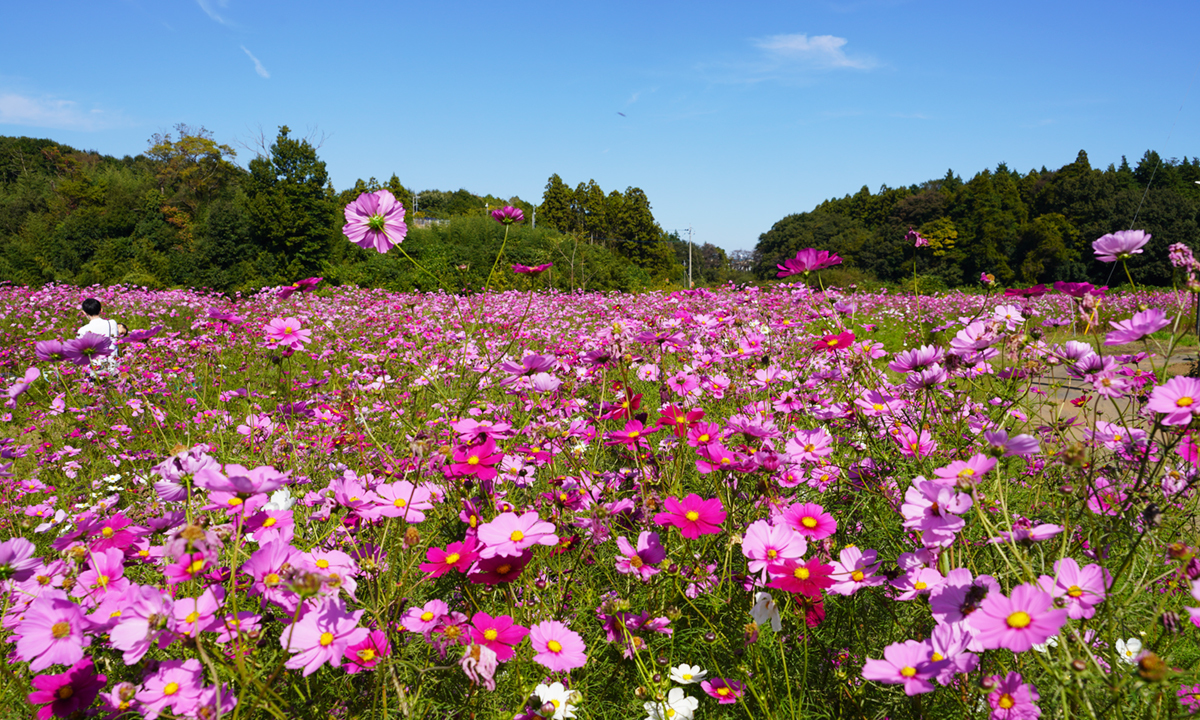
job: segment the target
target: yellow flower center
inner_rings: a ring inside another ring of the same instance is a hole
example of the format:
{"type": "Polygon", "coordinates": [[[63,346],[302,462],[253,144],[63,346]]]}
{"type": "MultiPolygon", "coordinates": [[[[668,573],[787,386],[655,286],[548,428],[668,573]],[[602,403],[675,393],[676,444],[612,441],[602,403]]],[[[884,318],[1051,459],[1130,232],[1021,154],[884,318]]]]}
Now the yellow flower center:
{"type": "Polygon", "coordinates": [[[189,564],[186,571],[189,574],[195,574],[201,571],[206,565],[206,560],[202,559],[198,559],[189,564]]]}
{"type": "Polygon", "coordinates": [[[694,676],[690,673],[685,673],[681,675],[682,680],[688,681],[692,680],[694,676]]]}
{"type": "Polygon", "coordinates": [[[166,685],[163,689],[163,694],[167,696],[171,696],[175,694],[179,691],[180,687],[178,683],[172,682],[166,685]]]}
{"type": "Polygon", "coordinates": [[[280,580],[280,576],[275,573],[270,573],[264,577],[263,581],[265,585],[269,587],[273,587],[279,584],[280,580]]]}
{"type": "Polygon", "coordinates": [[[433,620],[435,616],[433,612],[427,611],[420,616],[421,621],[428,622],[433,620]]]}
{"type": "Polygon", "coordinates": [[[493,628],[489,628],[483,632],[484,638],[489,641],[493,641],[497,639],[498,635],[498,631],[493,628]]]}
{"type": "Polygon", "coordinates": [[[810,576],[810,571],[805,567],[799,567],[794,570],[794,577],[801,580],[807,580],[810,576]]]}
{"type": "Polygon", "coordinates": [[[1023,611],[1018,611],[1009,615],[1006,619],[1006,623],[1010,628],[1019,629],[1025,628],[1031,624],[1032,620],[1031,616],[1027,613],[1023,611]]]}
{"type": "Polygon", "coordinates": [[[375,651],[370,648],[365,648],[357,652],[357,655],[361,661],[366,662],[371,662],[375,657],[375,651]]]}
{"type": "Polygon", "coordinates": [[[807,516],[801,519],[801,523],[805,528],[812,529],[817,527],[818,523],[817,519],[811,516],[807,516]]]}
{"type": "Polygon", "coordinates": [[[856,570],[851,573],[851,579],[856,582],[860,582],[865,578],[864,573],[860,570],[856,570]]]}
{"type": "Polygon", "coordinates": [[[917,671],[914,667],[906,666],[900,670],[900,674],[905,678],[912,677],[916,675],[917,671]]]}
{"type": "Polygon", "coordinates": [[[108,576],[102,575],[97,577],[97,586],[102,587],[106,587],[109,581],[108,576]]]}
{"type": "Polygon", "coordinates": [[[936,651],[932,653],[931,660],[935,662],[938,662],[944,659],[944,656],[936,651]]]}
{"type": "Polygon", "coordinates": [[[917,581],[914,585],[915,590],[922,590],[927,588],[927,584],[922,581],[917,581]]]}
{"type": "Polygon", "coordinates": [[[262,526],[265,528],[273,527],[277,522],[276,518],[272,517],[268,517],[263,523],[262,526]]]}
{"type": "Polygon", "coordinates": [[[766,554],[769,559],[774,559],[778,556],[777,550],[773,549],[769,549],[766,554]]]}
{"type": "Polygon", "coordinates": [[[562,651],[562,646],[558,641],[554,640],[550,640],[547,644],[547,648],[554,653],[558,653],[562,651]]]}
{"type": "Polygon", "coordinates": [[[1180,397],[1176,402],[1177,407],[1187,407],[1193,404],[1194,400],[1190,397],[1180,397]]]}
{"type": "Polygon", "coordinates": [[[878,403],[874,403],[873,406],[872,406],[874,410],[878,412],[884,410],[885,406],[882,404],[878,403]]]}
{"type": "Polygon", "coordinates": [[[1073,598],[1079,598],[1083,593],[1082,589],[1076,585],[1072,585],[1067,591],[1067,595],[1073,598]]]}
{"type": "Polygon", "coordinates": [[[727,687],[721,687],[716,690],[717,694],[723,697],[729,695],[730,691],[727,687]]]}
{"type": "Polygon", "coordinates": [[[405,499],[401,498],[397,498],[394,502],[394,506],[398,508],[402,508],[406,507],[407,503],[405,499]]]}
{"type": "Polygon", "coordinates": [[[228,505],[233,506],[237,506],[243,503],[242,499],[235,497],[228,499],[228,505]]]}
{"type": "Polygon", "coordinates": [[[629,438],[634,439],[640,436],[640,433],[637,431],[631,431],[628,436],[629,438]]]}
{"type": "Polygon", "coordinates": [[[197,611],[194,611],[185,618],[185,623],[189,624],[193,624],[199,619],[200,615],[197,611]]]}
{"type": "Polygon", "coordinates": [[[710,437],[709,433],[705,433],[700,435],[697,439],[701,442],[707,443],[709,441],[710,437]]]}
{"type": "Polygon", "coordinates": [[[444,562],[448,565],[452,565],[458,562],[461,558],[460,553],[450,553],[444,558],[444,562]]]}
{"type": "Polygon", "coordinates": [[[319,640],[319,644],[323,647],[330,645],[333,641],[334,637],[332,633],[328,632],[321,633],[319,640]]]}
{"type": "Polygon", "coordinates": [[[57,697],[62,700],[70,699],[73,695],[73,690],[72,686],[68,684],[61,687],[56,691],[57,697]]]}
{"type": "Polygon", "coordinates": [[[318,568],[323,569],[327,569],[330,565],[327,559],[322,558],[317,560],[315,564],[318,568]]]}
{"type": "Polygon", "coordinates": [[[1002,709],[1011,709],[1015,705],[1015,701],[1010,694],[1004,693],[999,699],[997,704],[1002,709]]]}
{"type": "Polygon", "coordinates": [[[958,477],[971,477],[975,475],[974,470],[968,467],[963,469],[958,472],[958,477]]]}
{"type": "Polygon", "coordinates": [[[474,466],[479,464],[480,458],[477,456],[471,455],[467,460],[467,464],[474,466]]]}
{"type": "Polygon", "coordinates": [[[688,521],[695,522],[699,519],[699,513],[693,510],[685,512],[685,517],[688,521]]]}
{"type": "Polygon", "coordinates": [[[51,629],[52,638],[59,639],[65,637],[69,634],[71,629],[69,624],[65,622],[54,623],[51,629]]]}
{"type": "Polygon", "coordinates": [[[107,538],[112,538],[114,534],[114,530],[110,527],[104,527],[101,532],[102,537],[107,538]]]}
{"type": "Polygon", "coordinates": [[[510,536],[510,540],[514,542],[519,542],[523,540],[525,536],[522,531],[518,530],[514,530],[510,536]]]}

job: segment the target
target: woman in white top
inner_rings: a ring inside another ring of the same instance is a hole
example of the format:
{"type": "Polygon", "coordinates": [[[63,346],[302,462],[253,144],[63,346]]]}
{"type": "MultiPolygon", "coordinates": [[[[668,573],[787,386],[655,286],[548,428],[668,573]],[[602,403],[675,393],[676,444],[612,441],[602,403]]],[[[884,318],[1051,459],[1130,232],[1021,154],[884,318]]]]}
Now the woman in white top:
{"type": "Polygon", "coordinates": [[[102,369],[113,371],[118,367],[117,360],[119,350],[115,341],[120,337],[119,324],[112,320],[105,319],[100,316],[102,308],[100,301],[94,298],[88,298],[82,302],[82,310],[89,320],[89,322],[77,330],[77,337],[81,337],[90,332],[106,337],[113,341],[113,352],[104,359],[102,369]]]}

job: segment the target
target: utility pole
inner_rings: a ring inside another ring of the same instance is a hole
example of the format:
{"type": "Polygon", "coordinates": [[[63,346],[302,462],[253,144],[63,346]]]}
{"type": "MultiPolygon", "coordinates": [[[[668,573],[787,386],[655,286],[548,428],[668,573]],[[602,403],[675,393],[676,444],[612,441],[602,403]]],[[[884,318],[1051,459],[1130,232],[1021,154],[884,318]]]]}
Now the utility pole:
{"type": "Polygon", "coordinates": [[[695,288],[692,277],[692,235],[693,231],[690,224],[688,230],[689,234],[688,249],[688,269],[689,289],[695,288]]]}

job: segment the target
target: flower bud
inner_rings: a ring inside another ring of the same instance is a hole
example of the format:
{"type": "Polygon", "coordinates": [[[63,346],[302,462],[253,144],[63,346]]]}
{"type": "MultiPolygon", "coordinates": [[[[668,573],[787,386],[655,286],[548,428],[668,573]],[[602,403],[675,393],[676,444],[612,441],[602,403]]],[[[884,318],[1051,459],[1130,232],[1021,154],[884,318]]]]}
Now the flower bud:
{"type": "Polygon", "coordinates": [[[652,681],[657,684],[661,683],[663,681],[663,677],[661,673],[655,673],[652,677],[652,681]]]}
{"type": "Polygon", "coordinates": [[[982,679],[979,684],[981,689],[990,691],[997,686],[997,678],[994,676],[989,676],[982,679]]]}
{"type": "Polygon", "coordinates": [[[1138,661],[1138,674],[1144,680],[1148,682],[1160,682],[1166,679],[1169,673],[1169,668],[1165,662],[1153,652],[1146,651],[1138,661]]]}
{"type": "Polygon", "coordinates": [[[1074,659],[1071,663],[1071,668],[1076,672],[1082,672],[1086,670],[1087,666],[1086,662],[1082,659],[1074,659]]]}
{"type": "Polygon", "coordinates": [[[1160,623],[1166,632],[1173,634],[1181,632],[1181,619],[1179,613],[1173,611],[1169,611],[1163,613],[1160,617],[1160,623]]]}
{"type": "Polygon", "coordinates": [[[410,526],[405,530],[404,540],[404,544],[407,549],[410,549],[420,543],[420,532],[414,527],[410,526]]]}
{"type": "Polygon", "coordinates": [[[655,662],[660,666],[664,667],[668,665],[670,661],[668,657],[664,655],[659,655],[655,658],[655,662]]]}
{"type": "Polygon", "coordinates": [[[710,631],[704,634],[703,637],[704,641],[710,644],[716,642],[716,636],[714,632],[710,631]]]}

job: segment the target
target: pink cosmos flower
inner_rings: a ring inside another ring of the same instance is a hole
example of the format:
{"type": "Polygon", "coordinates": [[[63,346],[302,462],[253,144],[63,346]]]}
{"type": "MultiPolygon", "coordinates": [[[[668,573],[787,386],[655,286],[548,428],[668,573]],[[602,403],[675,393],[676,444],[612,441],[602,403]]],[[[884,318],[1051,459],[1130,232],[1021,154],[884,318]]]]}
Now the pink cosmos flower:
{"type": "Polygon", "coordinates": [[[835,335],[827,335],[818,340],[813,343],[813,349],[819,351],[835,351],[846,348],[853,344],[856,338],[854,333],[850,331],[845,331],[835,335]]]}
{"type": "Polygon", "coordinates": [[[173,600],[157,588],[135,585],[128,592],[126,604],[123,608],[117,624],[110,632],[110,642],[113,647],[123,652],[123,660],[128,665],[136,664],[153,646],[164,648],[174,642],[176,625],[173,609],[173,600]]]}
{"type": "Polygon", "coordinates": [[[191,716],[200,704],[203,679],[203,667],[198,659],[166,660],[160,663],[156,671],[145,680],[135,696],[140,705],[139,709],[145,718],[153,720],[169,707],[173,716],[191,716]]]}
{"type": "Polygon", "coordinates": [[[1041,710],[1034,704],[1041,698],[1032,684],[1022,682],[1022,676],[1015,672],[1010,672],[1004,677],[992,676],[993,691],[988,695],[988,703],[992,710],[988,720],[1033,720],[1041,717],[1041,710]]]}
{"type": "Polygon", "coordinates": [[[302,349],[304,345],[311,341],[312,330],[302,328],[302,322],[295,317],[272,319],[264,329],[266,340],[273,346],[281,346],[293,350],[302,349]]]}
{"type": "Polygon", "coordinates": [[[819,505],[811,503],[804,503],[797,505],[792,505],[783,512],[783,521],[790,527],[810,540],[821,540],[832,535],[837,529],[837,521],[819,505]]]}
{"type": "Polygon", "coordinates": [[[934,686],[930,681],[946,663],[942,661],[936,662],[931,661],[931,649],[928,643],[910,640],[900,643],[894,643],[885,647],[883,660],[868,659],[861,670],[864,679],[890,684],[902,684],[908,696],[934,691],[934,686]]]}
{"type": "Polygon", "coordinates": [[[1165,383],[1154,388],[1150,395],[1147,408],[1153,412],[1163,414],[1159,421],[1162,425],[1173,426],[1189,424],[1195,415],[1200,414],[1200,380],[1180,375],[1168,379],[1165,383]]]}
{"type": "Polygon", "coordinates": [[[1119,345],[1136,342],[1170,325],[1170,321],[1163,310],[1156,308],[1152,308],[1135,314],[1130,319],[1109,323],[1114,329],[1107,334],[1104,345],[1108,346],[1119,345]]]}
{"type": "Polygon", "coordinates": [[[703,534],[720,533],[720,525],[726,520],[726,513],[719,498],[704,500],[692,492],[682,502],[673,497],[669,497],[663,502],[667,512],[656,513],[654,520],[657,524],[677,526],[685,539],[696,539],[703,534]]]}
{"type": "Polygon", "coordinates": [[[41,675],[33,677],[32,684],[36,691],[28,695],[28,703],[35,705],[50,703],[38,710],[36,717],[40,720],[49,720],[53,717],[68,718],[89,708],[105,685],[107,676],[95,674],[91,658],[84,658],[69,668],[66,672],[56,675],[41,675]]]}
{"type": "Polygon", "coordinates": [[[41,371],[35,367],[31,367],[26,370],[22,380],[18,381],[5,392],[10,399],[14,399],[24,393],[35,381],[41,377],[41,371]]]}
{"type": "Polygon", "coordinates": [[[798,251],[795,257],[785,260],[783,264],[778,265],[780,272],[776,275],[781,278],[800,273],[807,274],[812,271],[821,269],[842,263],[842,259],[838,256],[827,251],[809,248],[804,250],[798,251]]]}
{"type": "Polygon", "coordinates": [[[935,476],[948,485],[957,484],[962,487],[968,487],[974,484],[985,474],[996,466],[996,459],[980,454],[976,454],[965,461],[957,460],[953,461],[947,466],[934,470],[935,476]]]}
{"type": "Polygon", "coordinates": [[[433,509],[433,505],[431,501],[432,493],[428,488],[417,486],[406,480],[401,480],[396,482],[384,484],[375,487],[376,502],[382,506],[381,514],[383,517],[400,518],[409,523],[421,523],[425,518],[424,511],[433,509]]]}
{"type": "Polygon", "coordinates": [[[522,641],[529,633],[528,629],[515,623],[509,615],[503,615],[494,617],[484,612],[478,612],[472,617],[471,638],[474,642],[485,646],[495,653],[498,662],[507,662],[514,654],[514,647],[522,641]]]}
{"type": "Polygon", "coordinates": [[[16,658],[29,662],[31,671],[38,672],[56,664],[73,665],[83,658],[83,647],[87,639],[84,631],[88,625],[79,607],[56,590],[57,595],[46,595],[33,600],[25,611],[20,623],[16,626],[16,658]]]}
{"type": "Polygon", "coordinates": [[[348,612],[342,598],[327,598],[317,607],[309,610],[301,619],[284,630],[279,641],[285,652],[296,653],[285,663],[288,669],[303,669],[303,676],[307,677],[327,662],[334,667],[341,667],[346,648],[367,638],[369,630],[357,626],[363,611],[348,612]]]}
{"type": "Polygon", "coordinates": [[[445,549],[430,547],[426,552],[427,563],[423,563],[419,566],[422,571],[430,574],[431,579],[439,577],[453,569],[465,573],[479,556],[475,538],[468,538],[464,541],[449,543],[445,549]]]}
{"type": "Polygon", "coordinates": [[[404,222],[405,210],[401,203],[387,190],[380,190],[373,193],[365,193],[347,205],[344,211],[346,222],[343,228],[344,235],[353,243],[365,249],[374,249],[381,253],[385,253],[402,242],[407,232],[407,227],[404,222]]]}
{"type": "Polygon", "coordinates": [[[523,222],[524,218],[523,212],[518,208],[510,206],[505,207],[494,210],[490,213],[496,221],[506,225],[523,222]]]}
{"type": "Polygon", "coordinates": [[[974,502],[968,494],[956,492],[953,488],[926,480],[918,475],[906,492],[905,501],[901,508],[901,513],[905,519],[904,528],[922,531],[922,543],[927,547],[946,547],[953,543],[956,535],[965,525],[965,520],[957,516],[970,509],[974,502]]]}
{"type": "Polygon", "coordinates": [[[1096,613],[1094,607],[1106,598],[1107,589],[1111,585],[1112,577],[1108,570],[1097,564],[1090,564],[1082,569],[1074,559],[1067,557],[1055,562],[1055,577],[1041,576],[1038,581],[1041,588],[1066,604],[1068,616],[1073,619],[1089,619],[1096,613]]]}
{"type": "Polygon", "coordinates": [[[469,581],[476,584],[487,584],[492,585],[504,582],[511,582],[517,578],[532,559],[532,552],[526,551],[517,557],[499,556],[488,558],[481,558],[472,568],[468,576],[469,581]]]}
{"type": "Polygon", "coordinates": [[[785,524],[773,525],[764,520],[757,520],[746,529],[741,546],[743,554],[749,559],[748,568],[751,574],[766,574],[767,567],[771,564],[790,559],[800,559],[807,551],[807,542],[804,536],[785,524]]]}
{"type": "Polygon", "coordinates": [[[834,567],[823,563],[817,558],[812,558],[806,561],[795,559],[787,559],[769,565],[767,569],[772,579],[766,587],[782,589],[788,592],[800,594],[815,600],[820,600],[822,591],[835,583],[831,577],[834,567]]]}
{"type": "Polygon", "coordinates": [[[929,245],[929,241],[921,235],[918,231],[911,227],[905,237],[905,240],[913,244],[915,248],[925,247],[929,245]]]}
{"type": "Polygon", "coordinates": [[[1127,230],[1105,235],[1092,242],[1097,261],[1106,262],[1113,262],[1130,258],[1135,254],[1141,254],[1143,246],[1153,237],[1141,230],[1127,230]]]}
{"type": "Polygon", "coordinates": [[[1041,644],[1057,633],[1067,619],[1069,613],[1064,609],[1055,609],[1053,596],[1035,585],[1024,584],[1016,586],[1008,598],[1000,593],[991,593],[983,600],[978,613],[972,615],[972,624],[982,648],[989,649],[1004,648],[1018,653],[1028,651],[1035,644],[1041,644]]]}
{"type": "Polygon", "coordinates": [[[16,537],[0,543],[0,580],[13,580],[17,582],[22,582],[32,577],[41,561],[35,555],[36,549],[33,543],[24,537],[16,537]]]}
{"type": "Polygon", "coordinates": [[[605,445],[623,445],[627,447],[645,447],[648,443],[647,436],[657,432],[659,428],[647,429],[640,420],[630,419],[622,430],[606,433],[605,445]]]}
{"type": "Polygon", "coordinates": [[[617,543],[620,554],[616,557],[616,569],[623,574],[637,574],[644,582],[657,573],[659,569],[655,566],[666,558],[666,552],[657,533],[646,531],[642,531],[639,535],[636,548],[630,544],[626,538],[622,536],[617,537],[617,543]]]}
{"type": "Polygon", "coordinates": [[[493,558],[498,556],[513,557],[522,555],[526,549],[536,545],[555,546],[559,541],[554,524],[541,520],[536,511],[531,511],[519,516],[511,512],[502,513],[491,521],[479,527],[477,537],[484,546],[480,554],[482,558],[493,558]]]}
{"type": "Polygon", "coordinates": [[[493,480],[498,473],[494,466],[500,463],[504,458],[503,452],[499,451],[494,440],[489,436],[481,443],[469,446],[461,446],[452,453],[452,463],[447,466],[447,473],[452,477],[474,476],[481,481],[493,480]]]}
{"type": "Polygon", "coordinates": [[[828,592],[839,595],[851,595],[863,588],[882,585],[887,579],[884,575],[876,575],[881,565],[877,560],[877,551],[872,549],[864,551],[852,545],[840,551],[839,560],[833,563],[833,571],[831,578],[835,581],[828,592]]]}
{"type": "Polygon", "coordinates": [[[581,636],[559,621],[543,621],[532,626],[529,632],[530,642],[536,654],[532,659],[553,672],[564,672],[585,666],[587,660],[585,644],[581,636]]]}
{"type": "Polygon", "coordinates": [[[712,697],[717,699],[720,704],[734,704],[744,693],[744,684],[738,681],[721,678],[714,678],[710,680],[701,681],[701,688],[712,697]]]}

